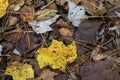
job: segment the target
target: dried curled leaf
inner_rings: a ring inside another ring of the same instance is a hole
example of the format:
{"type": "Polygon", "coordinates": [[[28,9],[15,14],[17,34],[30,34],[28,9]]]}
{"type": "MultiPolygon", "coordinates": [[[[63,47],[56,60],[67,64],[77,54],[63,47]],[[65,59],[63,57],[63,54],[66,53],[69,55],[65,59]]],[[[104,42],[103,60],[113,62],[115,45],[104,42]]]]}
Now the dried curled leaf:
{"type": "Polygon", "coordinates": [[[34,72],[31,65],[27,64],[22,64],[18,62],[14,62],[6,68],[5,74],[12,75],[14,80],[26,80],[28,78],[34,78],[34,72]]]}
{"type": "Polygon", "coordinates": [[[8,5],[8,0],[0,0],[0,18],[4,16],[6,14],[6,10],[9,4],[8,5]]]}
{"type": "Polygon", "coordinates": [[[82,4],[87,12],[92,15],[101,15],[106,13],[106,8],[104,7],[102,2],[101,2],[97,5],[96,6],[97,0],[83,0],[82,3],[82,4]]]}
{"type": "Polygon", "coordinates": [[[107,55],[103,54],[99,54],[100,50],[99,45],[91,52],[91,58],[95,61],[97,61],[107,58],[107,55]]]}
{"type": "Polygon", "coordinates": [[[63,71],[65,70],[67,63],[70,63],[74,61],[77,57],[76,51],[76,47],[75,42],[74,42],[68,46],[64,45],[63,42],[55,40],[53,40],[51,45],[47,48],[41,48],[36,51],[37,55],[37,60],[40,67],[41,68],[42,68],[49,65],[51,67],[54,69],[59,69],[63,71]]]}
{"type": "Polygon", "coordinates": [[[16,0],[14,1],[9,2],[11,3],[11,4],[8,9],[8,10],[12,11],[16,11],[20,10],[21,6],[25,5],[24,4],[24,0],[16,0]]]}

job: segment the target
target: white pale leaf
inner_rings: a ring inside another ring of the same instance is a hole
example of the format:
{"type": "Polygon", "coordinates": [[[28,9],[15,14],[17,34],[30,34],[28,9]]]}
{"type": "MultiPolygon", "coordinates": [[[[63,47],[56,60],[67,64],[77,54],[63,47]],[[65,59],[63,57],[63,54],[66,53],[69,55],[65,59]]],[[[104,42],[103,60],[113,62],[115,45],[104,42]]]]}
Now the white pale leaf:
{"type": "Polygon", "coordinates": [[[120,19],[120,12],[115,11],[115,12],[120,19]]]}
{"type": "Polygon", "coordinates": [[[13,53],[21,56],[20,52],[16,49],[15,50],[14,48],[13,53]]]}
{"type": "Polygon", "coordinates": [[[70,0],[65,0],[67,1],[69,6],[68,17],[69,20],[72,21],[72,24],[77,27],[79,26],[79,25],[82,21],[85,16],[85,10],[83,6],[78,6],[75,4],[70,0]]]}
{"type": "Polygon", "coordinates": [[[1,57],[1,53],[3,49],[3,47],[4,46],[0,45],[0,55],[1,57]]]}
{"type": "Polygon", "coordinates": [[[38,34],[42,33],[46,33],[46,32],[54,30],[49,26],[52,24],[58,19],[60,15],[55,15],[55,16],[47,20],[37,21],[36,20],[32,22],[29,22],[29,25],[31,25],[35,33],[36,32],[38,34]]]}

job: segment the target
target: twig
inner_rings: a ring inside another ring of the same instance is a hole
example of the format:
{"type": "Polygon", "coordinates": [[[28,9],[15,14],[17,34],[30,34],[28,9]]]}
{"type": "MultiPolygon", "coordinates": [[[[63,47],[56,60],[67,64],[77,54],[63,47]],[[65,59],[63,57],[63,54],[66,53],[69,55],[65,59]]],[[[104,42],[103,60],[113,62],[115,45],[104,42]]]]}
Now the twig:
{"type": "Polygon", "coordinates": [[[119,7],[120,7],[120,4],[115,7],[109,10],[108,12],[110,12],[119,7]]]}
{"type": "Polygon", "coordinates": [[[83,44],[82,42],[74,40],[75,39],[72,39],[64,37],[62,38],[66,39],[70,41],[74,41],[78,44],[80,44],[85,47],[91,50],[95,49],[91,47],[86,45],[87,44],[83,44]]]}
{"type": "Polygon", "coordinates": [[[44,9],[54,2],[56,0],[53,0],[51,1],[46,5],[40,8],[43,9],[44,9]]]}
{"type": "Polygon", "coordinates": [[[68,70],[70,74],[73,78],[73,79],[77,80],[75,79],[79,80],[69,69],[67,66],[67,70],[68,70]]]}

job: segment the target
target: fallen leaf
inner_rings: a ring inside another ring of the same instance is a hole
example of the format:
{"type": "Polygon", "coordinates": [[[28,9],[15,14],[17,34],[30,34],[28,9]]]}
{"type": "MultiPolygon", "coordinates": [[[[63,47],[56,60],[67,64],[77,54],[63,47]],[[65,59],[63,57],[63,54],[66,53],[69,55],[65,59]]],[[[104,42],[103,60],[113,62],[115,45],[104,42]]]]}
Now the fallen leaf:
{"type": "Polygon", "coordinates": [[[82,7],[83,5],[85,9],[89,14],[94,15],[102,15],[106,13],[106,8],[104,7],[102,1],[101,3],[100,1],[98,5],[96,5],[98,0],[82,0],[82,7]]]}
{"type": "Polygon", "coordinates": [[[43,0],[35,0],[34,3],[35,9],[45,5],[45,1],[43,0]]]}
{"type": "MultiPolygon", "coordinates": [[[[74,36],[76,41],[77,39],[78,41],[81,40],[86,41],[90,43],[96,43],[97,39],[96,41],[96,34],[99,28],[102,24],[103,22],[101,20],[95,19],[90,20],[92,19],[87,19],[82,22],[81,23],[78,28],[78,29],[75,34],[74,36]]],[[[83,54],[89,50],[82,45],[81,44],[77,44],[77,49],[79,50],[77,50],[79,55],[83,54]]]]}
{"type": "Polygon", "coordinates": [[[69,37],[73,36],[73,34],[69,29],[65,28],[61,28],[57,31],[59,31],[61,35],[65,36],[69,36],[69,37]]]}
{"type": "Polygon", "coordinates": [[[51,17],[55,16],[57,12],[57,10],[53,9],[42,9],[44,10],[40,10],[35,13],[35,18],[36,16],[35,20],[45,20],[50,18],[51,17]]]}
{"type": "Polygon", "coordinates": [[[14,80],[26,80],[28,78],[34,78],[34,72],[31,65],[27,64],[22,64],[19,62],[13,62],[11,65],[7,66],[6,71],[5,69],[5,74],[12,75],[14,80]]]}
{"type": "MultiPolygon", "coordinates": [[[[34,76],[39,76],[39,75],[41,71],[38,64],[37,60],[33,58],[34,59],[26,59],[26,62],[30,64],[33,68],[34,72],[34,76]]],[[[36,80],[37,77],[34,77],[36,78],[32,78],[36,80]]],[[[28,80],[29,80],[29,79],[28,78],[28,80]]]]}
{"type": "Polygon", "coordinates": [[[26,14],[21,14],[20,16],[23,22],[29,22],[33,21],[34,17],[33,12],[34,14],[34,10],[33,7],[23,6],[20,10],[21,13],[25,13],[26,14]]]}
{"type": "Polygon", "coordinates": [[[56,0],[56,3],[60,5],[61,6],[63,6],[66,1],[67,0],[56,0]]]}
{"type": "Polygon", "coordinates": [[[67,46],[63,44],[63,42],[55,40],[52,40],[52,41],[51,45],[47,48],[41,48],[36,51],[38,64],[39,64],[40,68],[42,68],[49,65],[51,67],[54,69],[60,69],[61,71],[65,71],[65,70],[67,63],[70,63],[74,61],[77,57],[76,50],[76,46],[74,41],[72,44],[71,44],[67,46]]]}
{"type": "Polygon", "coordinates": [[[54,79],[57,80],[66,80],[68,77],[69,76],[65,73],[57,73],[59,74],[55,76],[54,79]]]}
{"type": "Polygon", "coordinates": [[[105,80],[103,79],[108,80],[119,80],[120,79],[119,70],[117,68],[111,69],[114,65],[115,64],[111,61],[109,60],[105,60],[103,61],[98,61],[94,62],[90,61],[86,61],[85,64],[82,65],[80,69],[80,74],[78,75],[81,75],[81,79],[84,80],[105,80]]]}
{"type": "Polygon", "coordinates": [[[25,0],[25,4],[28,6],[31,6],[34,2],[31,0],[25,0]]]}
{"type": "Polygon", "coordinates": [[[46,33],[48,31],[52,31],[53,29],[49,26],[52,24],[59,18],[59,15],[55,15],[55,16],[47,20],[38,21],[34,20],[33,22],[29,22],[29,25],[32,26],[33,30],[38,34],[42,33],[46,33]]]}
{"type": "Polygon", "coordinates": [[[116,22],[114,26],[109,28],[110,31],[115,31],[119,36],[120,34],[120,20],[116,21],[116,22]]]}
{"type": "Polygon", "coordinates": [[[41,73],[41,74],[39,78],[36,79],[41,80],[49,80],[47,79],[51,80],[54,80],[54,76],[58,74],[54,72],[53,72],[48,69],[47,69],[45,70],[41,73]]]}
{"type": "Polygon", "coordinates": [[[91,58],[92,57],[94,61],[97,61],[107,58],[107,55],[101,54],[91,54],[91,58]]]}
{"type": "Polygon", "coordinates": [[[8,10],[12,11],[16,11],[20,10],[21,6],[25,5],[24,4],[24,0],[14,0],[16,1],[11,1],[13,2],[8,8],[8,10]]]}
{"type": "Polygon", "coordinates": [[[120,12],[115,11],[115,12],[120,19],[120,12]]]}
{"type": "Polygon", "coordinates": [[[119,64],[120,62],[120,57],[113,59],[113,61],[119,64]]]}
{"type": "Polygon", "coordinates": [[[0,62],[2,62],[2,57],[0,57],[0,62]]]}
{"type": "MultiPolygon", "coordinates": [[[[67,0],[56,0],[56,4],[57,4],[64,7],[64,9],[68,10],[68,4],[66,4],[67,0]]],[[[83,0],[70,0],[77,5],[78,4],[83,0]]]]}
{"type": "Polygon", "coordinates": [[[0,76],[0,80],[13,80],[13,77],[9,75],[7,75],[1,74],[0,76]]]}
{"type": "Polygon", "coordinates": [[[82,21],[85,16],[85,10],[83,6],[78,6],[71,1],[72,0],[67,0],[69,6],[68,17],[69,20],[72,21],[72,24],[77,27],[79,26],[79,25],[82,21]]]}
{"type": "Polygon", "coordinates": [[[16,17],[12,16],[10,16],[8,20],[8,25],[10,26],[15,25],[18,21],[18,19],[16,17]]]}
{"type": "Polygon", "coordinates": [[[1,57],[1,53],[3,49],[3,47],[4,46],[0,45],[0,55],[1,57]]]}
{"type": "Polygon", "coordinates": [[[98,53],[100,52],[99,46],[97,46],[91,53],[91,58],[95,61],[97,61],[107,58],[107,55],[98,53]]]}
{"type": "Polygon", "coordinates": [[[71,25],[70,25],[65,21],[64,21],[61,19],[60,19],[56,22],[56,26],[57,25],[61,27],[65,27],[66,28],[71,29],[71,25]]]}
{"type": "Polygon", "coordinates": [[[33,21],[34,17],[33,14],[23,14],[25,15],[21,15],[21,18],[23,22],[29,22],[33,21]]]}
{"type": "Polygon", "coordinates": [[[14,48],[18,50],[22,56],[33,57],[34,53],[34,50],[41,45],[41,38],[39,34],[38,36],[35,32],[34,34],[32,30],[32,32],[27,31],[29,32],[25,32],[19,29],[16,29],[12,30],[3,34],[3,39],[7,41],[8,42],[13,43],[11,44],[15,44],[13,49],[11,50],[15,49],[14,48]]]}
{"type": "Polygon", "coordinates": [[[6,14],[6,10],[8,6],[9,5],[8,0],[0,0],[0,18],[4,16],[6,14]]]}
{"type": "Polygon", "coordinates": [[[18,55],[21,56],[20,52],[16,49],[15,50],[14,48],[13,53],[18,55]]]}
{"type": "Polygon", "coordinates": [[[57,9],[57,7],[55,3],[53,0],[46,0],[47,4],[48,4],[52,1],[53,1],[50,5],[49,4],[47,8],[50,9],[57,9]]]}
{"type": "Polygon", "coordinates": [[[72,0],[72,2],[76,3],[74,4],[78,4],[83,1],[81,0],[72,0]]]}

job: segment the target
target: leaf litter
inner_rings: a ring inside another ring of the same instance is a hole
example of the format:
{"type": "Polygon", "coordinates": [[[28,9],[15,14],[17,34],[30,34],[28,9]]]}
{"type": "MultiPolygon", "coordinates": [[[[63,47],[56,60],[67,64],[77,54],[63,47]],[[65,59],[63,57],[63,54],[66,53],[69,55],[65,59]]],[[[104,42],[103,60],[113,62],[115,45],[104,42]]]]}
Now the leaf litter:
{"type": "Polygon", "coordinates": [[[88,80],[86,79],[93,80],[119,80],[120,76],[120,64],[119,66],[120,60],[120,51],[119,53],[120,46],[120,40],[119,36],[120,19],[119,21],[120,5],[119,7],[120,1],[118,0],[0,0],[0,2],[6,4],[0,4],[1,8],[0,19],[0,54],[1,52],[0,61],[0,80],[7,80],[5,79],[12,80],[41,80],[39,79],[48,80],[88,80]]]}

